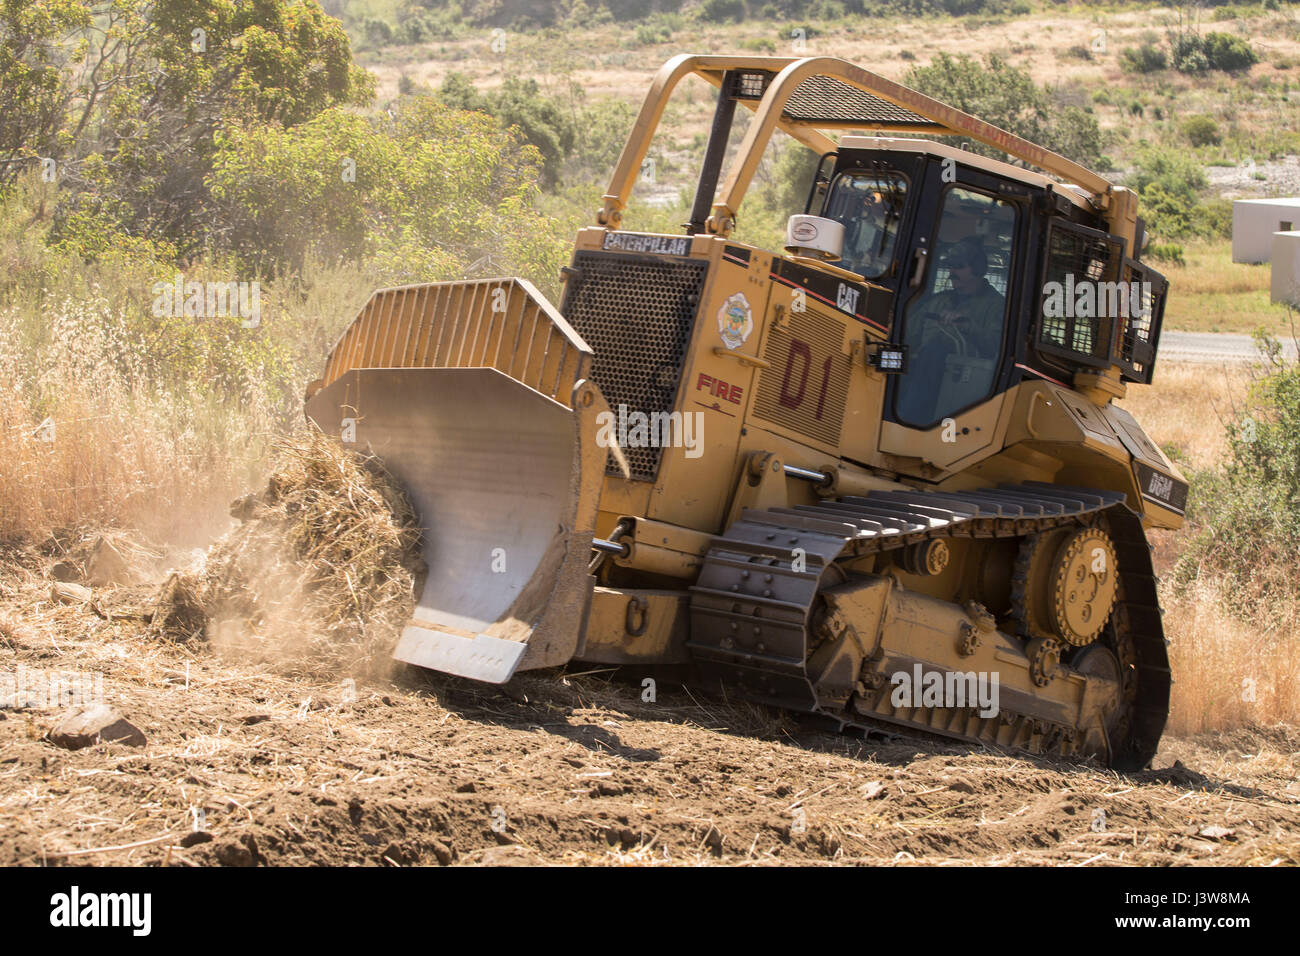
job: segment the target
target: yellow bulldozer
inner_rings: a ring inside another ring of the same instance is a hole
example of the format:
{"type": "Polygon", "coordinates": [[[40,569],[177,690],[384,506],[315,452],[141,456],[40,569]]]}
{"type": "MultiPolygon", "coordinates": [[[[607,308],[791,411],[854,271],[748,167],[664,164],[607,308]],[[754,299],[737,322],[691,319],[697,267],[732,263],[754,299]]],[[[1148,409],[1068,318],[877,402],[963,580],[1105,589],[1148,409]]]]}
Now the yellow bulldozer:
{"type": "Polygon", "coordinates": [[[827,717],[842,727],[918,732],[998,747],[1141,768],[1153,757],[1166,720],[1171,679],[1145,528],[1178,528],[1188,495],[1183,476],[1116,400],[1152,375],[1168,282],[1139,259],[1146,239],[1134,193],[1053,152],[841,59],[680,55],[659,69],[591,227],[580,230],[558,308],[521,278],[429,283],[376,291],[334,347],[307,396],[306,415],[324,430],[380,457],[422,515],[427,578],[393,656],[410,664],[490,683],[575,660],[627,667],[635,674],[672,664],[690,680],[749,700],[827,717]],[[719,91],[689,220],[682,234],[640,234],[619,227],[670,94],[692,74],[719,91]],[[742,200],[777,129],[819,156],[804,210],[792,210],[783,251],[763,250],[732,238],[742,200]],[[754,114],[723,178],[737,103],[754,114]],[[935,136],[994,146],[1009,162],[934,141],[935,136]]]}

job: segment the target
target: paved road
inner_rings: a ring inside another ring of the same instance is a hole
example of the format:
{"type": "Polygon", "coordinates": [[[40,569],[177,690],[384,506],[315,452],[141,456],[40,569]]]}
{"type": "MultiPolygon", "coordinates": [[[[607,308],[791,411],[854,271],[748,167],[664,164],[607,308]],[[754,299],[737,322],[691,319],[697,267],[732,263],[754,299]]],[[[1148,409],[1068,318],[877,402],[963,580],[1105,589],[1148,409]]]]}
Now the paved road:
{"type": "MultiPolygon", "coordinates": [[[[1164,331],[1161,335],[1158,356],[1158,362],[1202,363],[1206,364],[1247,363],[1260,360],[1253,337],[1241,334],[1164,331]]],[[[1296,343],[1285,339],[1283,343],[1285,355],[1294,361],[1297,356],[1296,343]]]]}

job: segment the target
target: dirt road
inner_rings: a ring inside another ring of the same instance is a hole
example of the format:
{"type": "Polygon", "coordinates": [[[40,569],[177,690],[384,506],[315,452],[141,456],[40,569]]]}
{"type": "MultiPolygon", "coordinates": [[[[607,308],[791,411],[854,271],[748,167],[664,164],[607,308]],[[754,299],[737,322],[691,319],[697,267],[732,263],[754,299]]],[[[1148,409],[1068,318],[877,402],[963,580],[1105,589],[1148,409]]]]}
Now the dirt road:
{"type": "MultiPolygon", "coordinates": [[[[1176,362],[1196,364],[1246,364],[1260,361],[1260,355],[1253,338],[1248,335],[1224,333],[1208,333],[1165,331],[1161,334],[1159,348],[1159,359],[1164,362],[1176,362]]],[[[1293,341],[1283,341],[1283,355],[1293,362],[1297,357],[1297,344],[1293,341]]]]}

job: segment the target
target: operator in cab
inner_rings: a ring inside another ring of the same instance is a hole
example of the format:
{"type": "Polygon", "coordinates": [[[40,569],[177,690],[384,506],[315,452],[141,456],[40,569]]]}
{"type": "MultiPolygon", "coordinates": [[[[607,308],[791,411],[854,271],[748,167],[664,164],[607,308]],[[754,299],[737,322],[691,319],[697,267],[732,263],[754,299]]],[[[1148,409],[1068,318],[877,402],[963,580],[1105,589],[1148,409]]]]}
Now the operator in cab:
{"type": "MultiPolygon", "coordinates": [[[[980,236],[968,236],[953,245],[941,262],[948,275],[950,287],[933,293],[920,306],[920,320],[909,327],[907,337],[913,357],[908,376],[932,386],[933,390],[910,389],[907,404],[914,407],[926,395],[932,403],[940,388],[950,356],[980,359],[996,359],[1000,350],[1005,310],[1005,297],[987,280],[988,259],[980,236]]],[[[929,411],[913,407],[904,411],[913,421],[928,420],[929,411]]]]}

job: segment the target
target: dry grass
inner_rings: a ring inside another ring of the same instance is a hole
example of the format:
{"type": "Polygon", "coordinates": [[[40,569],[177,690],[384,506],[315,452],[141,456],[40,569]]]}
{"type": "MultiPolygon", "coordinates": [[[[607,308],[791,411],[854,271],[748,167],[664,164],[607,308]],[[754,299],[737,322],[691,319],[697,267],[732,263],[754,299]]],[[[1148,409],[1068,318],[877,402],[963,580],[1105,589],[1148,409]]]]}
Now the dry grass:
{"type": "Polygon", "coordinates": [[[220,398],[198,378],[186,386],[163,387],[148,364],[183,357],[193,343],[160,329],[149,344],[133,321],[134,276],[119,288],[90,290],[80,299],[68,288],[64,297],[0,304],[0,489],[0,538],[37,540],[60,528],[133,528],[153,538],[189,546],[204,542],[228,523],[221,506],[261,468],[266,436],[272,427],[265,396],[249,389],[248,398],[220,398]]]}
{"type": "Polygon", "coordinates": [[[1286,307],[1269,302],[1270,271],[1268,265],[1253,265],[1231,262],[1231,243],[1227,240],[1191,242],[1185,246],[1185,266],[1157,262],[1157,266],[1170,281],[1170,293],[1164,321],[1165,328],[1189,331],[1249,334],[1262,327],[1275,335],[1287,334],[1289,327],[1286,307]]]}
{"type": "Polygon", "coordinates": [[[1196,468],[1208,468],[1221,464],[1227,448],[1225,426],[1232,418],[1233,410],[1242,406],[1251,380],[1249,370],[1238,367],[1201,364],[1161,364],[1157,365],[1153,384],[1149,386],[1129,386],[1128,395],[1120,404],[1132,413],[1149,435],[1179,463],[1196,468]]]}
{"type": "Polygon", "coordinates": [[[1201,585],[1183,598],[1166,598],[1165,629],[1172,642],[1169,649],[1174,679],[1169,731],[1181,735],[1255,725],[1300,724],[1300,628],[1300,599],[1288,607],[1274,607],[1269,614],[1245,606],[1242,595],[1226,594],[1211,585],[1201,585]]]}
{"type": "MultiPolygon", "coordinates": [[[[60,528],[134,528],[157,540],[192,545],[205,541],[226,522],[218,506],[240,486],[253,463],[192,429],[178,430],[167,408],[146,397],[115,390],[97,390],[70,383],[60,388],[39,418],[18,402],[0,404],[0,536],[37,540],[60,528]]],[[[0,391],[11,395],[16,389],[0,375],[0,391]]],[[[235,431],[239,423],[229,420],[225,425],[235,431]]]]}
{"type": "MultiPolygon", "coordinates": [[[[1295,589],[1275,588],[1276,593],[1295,595],[1265,603],[1254,595],[1230,592],[1218,584],[1203,581],[1181,595],[1163,581],[1161,591],[1174,680],[1169,730],[1177,735],[1271,723],[1300,723],[1300,598],[1295,589]]],[[[1161,365],[1151,387],[1133,387],[1123,403],[1155,440],[1182,464],[1197,470],[1221,467],[1227,453],[1225,425],[1244,404],[1252,378],[1251,369],[1202,365],[1161,365]]],[[[1157,571],[1169,579],[1170,565],[1183,550],[1193,531],[1187,527],[1160,540],[1157,571]]]]}

